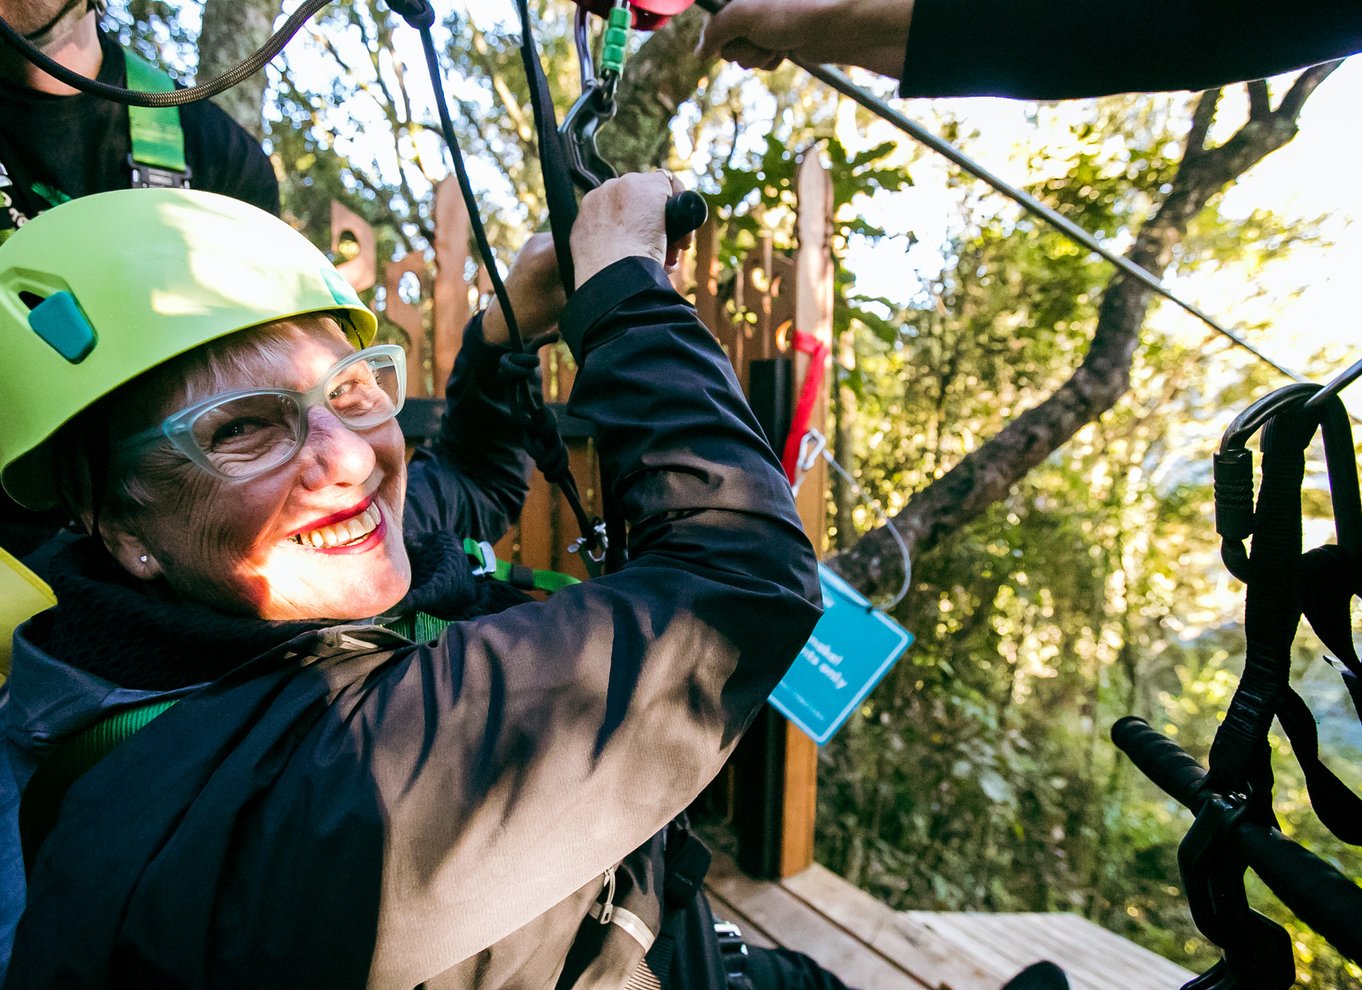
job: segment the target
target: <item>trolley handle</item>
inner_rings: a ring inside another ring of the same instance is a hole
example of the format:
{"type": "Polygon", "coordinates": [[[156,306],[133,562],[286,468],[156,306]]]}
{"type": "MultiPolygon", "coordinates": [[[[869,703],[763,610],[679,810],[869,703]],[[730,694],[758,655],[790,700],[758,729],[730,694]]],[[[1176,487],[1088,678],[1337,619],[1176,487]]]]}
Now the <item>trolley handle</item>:
{"type": "Polygon", "coordinates": [[[1111,731],[1112,740],[1131,760],[1142,773],[1172,797],[1194,812],[1199,810],[1201,802],[1201,790],[1207,771],[1189,754],[1169,738],[1151,727],[1145,720],[1131,715],[1116,721],[1111,731]]]}
{"type": "Polygon", "coordinates": [[[665,228],[667,241],[670,246],[680,241],[687,235],[699,229],[707,219],[708,213],[707,202],[701,194],[692,190],[688,190],[671,197],[667,200],[665,208],[665,228]]]}
{"type": "MultiPolygon", "coordinates": [[[[1225,835],[1251,869],[1293,913],[1353,961],[1362,961],[1362,888],[1337,869],[1274,829],[1244,817],[1225,835]]],[[[1142,773],[1172,797],[1196,813],[1205,800],[1203,788],[1207,771],[1189,754],[1142,719],[1129,716],[1118,721],[1111,730],[1112,739],[1142,773]]]]}

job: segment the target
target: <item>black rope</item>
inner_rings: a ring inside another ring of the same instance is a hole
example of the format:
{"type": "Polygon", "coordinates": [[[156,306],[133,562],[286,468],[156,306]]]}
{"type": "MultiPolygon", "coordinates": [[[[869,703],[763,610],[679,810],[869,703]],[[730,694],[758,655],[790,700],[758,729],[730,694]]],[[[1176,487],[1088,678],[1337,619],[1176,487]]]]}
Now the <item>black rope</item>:
{"type": "Polygon", "coordinates": [[[515,415],[524,431],[524,446],[543,476],[562,490],[590,550],[599,545],[591,538],[597,535],[595,521],[588,516],[581,502],[580,493],[571,470],[569,453],[553,415],[542,402],[541,367],[537,353],[522,351],[503,355],[498,368],[498,378],[503,384],[514,385],[514,394],[530,396],[529,403],[517,403],[515,415]]]}
{"type": "MultiPolygon", "coordinates": [[[[480,258],[492,284],[494,294],[501,308],[514,350],[523,352],[525,345],[504,282],[499,272],[494,253],[481,220],[479,205],[468,175],[458,139],[455,133],[443,85],[438,56],[425,16],[418,14],[413,17],[399,10],[420,33],[443,135],[450,153],[480,258]]],[[[433,10],[422,0],[420,4],[433,20],[433,10]]]]}
{"type": "MultiPolygon", "coordinates": [[[[443,135],[449,148],[477,247],[507,324],[513,352],[502,361],[501,374],[515,383],[511,394],[523,429],[526,448],[542,474],[562,492],[580,528],[583,549],[589,554],[600,551],[601,536],[594,521],[587,514],[570,467],[568,453],[555,420],[543,403],[537,352],[527,350],[507,291],[497,268],[454,129],[442,81],[438,56],[430,30],[435,15],[427,0],[391,0],[389,5],[420,33],[443,135]]],[[[556,217],[555,244],[566,291],[571,292],[572,271],[569,259],[563,271],[563,252],[567,246],[576,204],[573,198],[571,215],[564,217],[560,199],[552,198],[551,218],[556,217]]],[[[528,50],[534,57],[525,56],[527,69],[538,68],[538,73],[531,72],[531,91],[539,89],[541,99],[548,99],[547,84],[531,41],[522,40],[522,51],[528,50]]],[[[552,100],[536,111],[536,123],[542,123],[546,111],[551,119],[552,100]]],[[[546,186],[550,181],[553,165],[547,160],[546,186]]],[[[557,128],[549,128],[550,141],[557,141],[557,128]]],[[[522,25],[529,39],[529,21],[525,20],[522,25]]],[[[545,133],[541,125],[541,148],[545,133]]],[[[557,146],[558,156],[562,159],[561,146],[557,146]]]]}
{"type": "Polygon", "coordinates": [[[173,107],[208,99],[238,84],[261,69],[279,53],[305,23],[332,0],[305,0],[263,46],[238,65],[206,83],[182,89],[153,93],[136,91],[104,83],[77,73],[49,57],[0,17],[0,36],[33,64],[68,86],[125,105],[158,108],[173,107]]]}

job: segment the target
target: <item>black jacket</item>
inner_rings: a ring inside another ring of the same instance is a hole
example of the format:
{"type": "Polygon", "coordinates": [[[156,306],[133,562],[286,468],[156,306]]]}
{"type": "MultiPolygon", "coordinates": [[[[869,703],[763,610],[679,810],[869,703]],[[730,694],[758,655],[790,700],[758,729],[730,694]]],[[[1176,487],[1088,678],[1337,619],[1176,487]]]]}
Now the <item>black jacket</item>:
{"type": "Polygon", "coordinates": [[[1233,82],[1269,76],[1362,51],[1362,2],[1351,0],[1090,0],[915,0],[900,95],[916,97],[991,95],[1035,99],[1058,99],[1137,91],[1208,89],[1233,82]]]}
{"type": "MultiPolygon", "coordinates": [[[[816,568],[785,482],[718,345],[654,263],[630,258],[599,274],[572,298],[561,327],[581,366],[569,411],[595,424],[603,474],[629,519],[631,563],[617,573],[487,618],[457,624],[437,641],[414,644],[379,626],[356,624],[305,631],[192,693],[116,749],[75,784],[34,867],[7,987],[314,987],[540,987],[551,982],[599,890],[601,874],[655,835],[711,778],[801,646],[818,617],[816,568]]],[[[414,464],[409,483],[409,525],[495,538],[524,492],[517,468],[476,463],[500,423],[461,421],[457,402],[440,444],[414,464]]],[[[21,786],[53,736],[75,731],[137,693],[95,684],[39,649],[22,630],[16,641],[7,730],[21,786]]]]}

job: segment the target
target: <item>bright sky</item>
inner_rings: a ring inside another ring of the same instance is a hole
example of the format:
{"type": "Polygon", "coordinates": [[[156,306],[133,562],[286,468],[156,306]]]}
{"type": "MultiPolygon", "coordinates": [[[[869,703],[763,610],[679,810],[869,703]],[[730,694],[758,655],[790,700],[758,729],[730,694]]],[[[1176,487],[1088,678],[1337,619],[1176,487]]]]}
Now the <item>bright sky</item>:
{"type": "MultiPolygon", "coordinates": [[[[1248,173],[1224,198],[1223,213],[1233,218],[1263,208],[1289,219],[1327,218],[1323,228],[1331,247],[1303,248],[1251,275],[1242,271],[1197,273],[1176,283],[1175,290],[1232,329],[1267,319],[1270,328],[1250,338],[1277,361],[1297,370],[1326,343],[1337,353],[1340,368],[1362,357],[1362,315],[1357,307],[1355,286],[1362,275],[1362,185],[1355,181],[1362,150],[1357,108],[1362,102],[1362,56],[1344,64],[1313,95],[1302,114],[1299,133],[1293,142],[1248,173]],[[1265,292],[1265,302],[1246,302],[1245,277],[1265,292]]],[[[940,199],[948,165],[937,160],[914,167],[915,188],[904,193],[876,196],[873,205],[876,222],[888,229],[915,230],[921,245],[905,258],[901,248],[891,245],[863,246],[850,257],[860,293],[898,298],[904,293],[906,268],[930,280],[940,260],[933,247],[945,237],[950,211],[940,199]]],[[[906,100],[898,104],[909,116],[924,117],[934,109],[959,116],[963,133],[977,132],[960,146],[992,172],[1020,187],[1032,179],[1024,162],[1038,131],[1026,118],[1033,104],[991,99],[939,101],[925,107],[906,100]]],[[[1166,304],[1158,323],[1170,332],[1202,336],[1204,325],[1166,304]]],[[[865,133],[867,144],[900,133],[884,127],[865,133]]],[[[1348,396],[1352,410],[1362,414],[1361,384],[1348,396]]],[[[1238,107],[1228,100],[1223,116],[1232,121],[1238,107]]]]}

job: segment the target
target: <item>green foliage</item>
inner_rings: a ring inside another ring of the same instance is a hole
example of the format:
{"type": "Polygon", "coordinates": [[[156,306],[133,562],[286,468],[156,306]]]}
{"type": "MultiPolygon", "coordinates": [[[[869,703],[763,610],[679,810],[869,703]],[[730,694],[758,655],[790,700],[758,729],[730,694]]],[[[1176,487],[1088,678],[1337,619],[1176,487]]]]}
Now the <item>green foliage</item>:
{"type": "MultiPolygon", "coordinates": [[[[1190,817],[1117,756],[1106,732],[1122,714],[1141,714],[1203,758],[1242,664],[1241,587],[1225,582],[1212,523],[1208,467],[1215,428],[1274,381],[1257,368],[1230,385],[1203,356],[1204,343],[1149,330],[1135,362],[1131,395],[1030,474],[1007,499],[916,561],[913,591],[896,616],[919,640],[823,753],[819,785],[818,858],[892,905],[913,909],[1076,911],[1191,968],[1208,966],[1217,955],[1192,926],[1180,887],[1175,854],[1190,817]]],[[[1108,268],[1039,224],[994,202],[968,195],[940,277],[922,281],[912,306],[890,313],[872,333],[858,327],[858,444],[853,452],[861,483],[883,502],[901,504],[1069,376],[1090,340],[1108,268]]],[[[1030,165],[1044,179],[1029,191],[1084,226],[1109,238],[1129,236],[1156,207],[1176,165],[1178,112],[1110,99],[1055,142],[1066,150],[1058,162],[1039,151],[1030,165]]],[[[1313,235],[1263,211],[1235,226],[1210,212],[1198,219],[1179,253],[1177,264],[1257,267],[1313,235]]],[[[1277,805],[1288,831],[1356,877],[1362,877],[1362,857],[1338,843],[1313,819],[1295,767],[1279,758],[1277,805]]],[[[1355,988],[1362,975],[1260,890],[1254,904],[1291,927],[1305,987],[1355,988]]],[[[1320,682],[1320,695],[1345,718],[1338,679],[1318,662],[1319,645],[1306,644],[1297,678],[1320,682]]],[[[1349,767],[1361,756],[1354,734],[1333,759],[1349,767]]],[[[875,522],[858,511],[861,530],[875,522]]]]}

